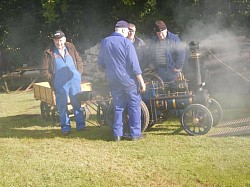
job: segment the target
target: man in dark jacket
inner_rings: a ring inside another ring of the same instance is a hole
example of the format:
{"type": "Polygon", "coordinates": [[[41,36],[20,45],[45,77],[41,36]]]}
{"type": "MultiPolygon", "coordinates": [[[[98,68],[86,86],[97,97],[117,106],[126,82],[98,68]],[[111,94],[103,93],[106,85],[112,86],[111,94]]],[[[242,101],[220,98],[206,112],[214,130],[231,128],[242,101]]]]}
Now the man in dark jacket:
{"type": "Polygon", "coordinates": [[[128,34],[127,38],[132,42],[135,48],[137,54],[141,69],[143,71],[146,67],[144,61],[145,63],[145,55],[146,49],[145,42],[140,38],[136,35],[136,27],[133,23],[129,23],[128,26],[129,31],[128,34]]]}
{"type": "Polygon", "coordinates": [[[156,70],[158,75],[162,78],[164,82],[174,82],[178,76],[180,71],[181,71],[184,64],[185,58],[185,48],[178,37],[178,36],[168,31],[166,25],[163,21],[159,20],[155,22],[155,27],[154,29],[157,35],[157,39],[152,42],[150,46],[149,53],[149,62],[153,65],[156,70]]]}
{"type": "Polygon", "coordinates": [[[70,43],[66,42],[66,38],[64,33],[59,30],[54,33],[53,38],[53,44],[46,48],[43,55],[42,64],[42,73],[47,79],[50,84],[51,88],[55,91],[56,101],[56,105],[58,110],[61,126],[61,130],[63,135],[68,135],[71,130],[70,120],[68,112],[68,97],[70,98],[70,102],[73,108],[74,112],[74,118],[76,123],[76,127],[78,131],[85,130],[85,121],[80,101],[78,99],[77,94],[81,92],[81,74],[83,70],[83,62],[74,45],[70,43]]]}

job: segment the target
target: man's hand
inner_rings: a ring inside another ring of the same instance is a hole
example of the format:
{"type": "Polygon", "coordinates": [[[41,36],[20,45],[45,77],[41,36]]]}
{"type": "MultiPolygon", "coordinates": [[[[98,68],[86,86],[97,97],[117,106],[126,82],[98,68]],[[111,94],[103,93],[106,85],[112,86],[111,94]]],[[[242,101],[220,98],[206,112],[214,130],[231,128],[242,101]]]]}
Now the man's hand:
{"type": "Polygon", "coordinates": [[[146,84],[145,84],[141,74],[137,74],[139,75],[136,75],[136,77],[139,83],[140,87],[140,90],[143,94],[146,90],[146,84]]]}
{"type": "Polygon", "coordinates": [[[146,85],[143,80],[143,83],[140,83],[140,90],[143,94],[146,90],[146,85]]]}
{"type": "Polygon", "coordinates": [[[173,72],[180,72],[182,70],[180,68],[178,69],[174,67],[173,70],[173,72]]]}

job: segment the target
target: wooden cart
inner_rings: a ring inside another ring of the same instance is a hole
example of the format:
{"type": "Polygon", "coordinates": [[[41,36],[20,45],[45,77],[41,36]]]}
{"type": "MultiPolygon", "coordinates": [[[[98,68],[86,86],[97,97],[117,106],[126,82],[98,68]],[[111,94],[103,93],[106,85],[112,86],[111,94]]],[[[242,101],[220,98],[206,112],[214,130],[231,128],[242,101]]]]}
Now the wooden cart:
{"type": "MultiPolygon", "coordinates": [[[[41,101],[40,105],[41,115],[43,119],[47,120],[52,119],[53,123],[53,125],[58,125],[59,123],[59,118],[57,109],[56,105],[56,101],[54,92],[51,88],[48,82],[41,82],[39,83],[35,83],[33,84],[34,98],[41,101]]],[[[86,106],[86,101],[91,99],[92,85],[90,82],[83,82],[81,85],[82,92],[79,94],[79,98],[82,104],[82,107],[84,112],[85,120],[89,119],[90,110],[88,106],[86,106]]],[[[73,116],[73,109],[71,105],[70,104],[70,99],[68,99],[68,108],[70,116],[70,117],[73,116]]]]}

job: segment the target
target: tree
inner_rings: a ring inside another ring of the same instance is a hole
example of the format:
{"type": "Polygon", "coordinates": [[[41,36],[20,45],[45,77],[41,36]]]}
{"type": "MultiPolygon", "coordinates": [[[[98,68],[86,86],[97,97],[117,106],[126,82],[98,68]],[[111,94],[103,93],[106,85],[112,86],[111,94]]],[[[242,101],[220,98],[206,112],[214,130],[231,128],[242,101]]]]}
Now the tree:
{"type": "MultiPolygon", "coordinates": [[[[138,29],[138,33],[148,38],[152,35],[154,21],[160,19],[167,22],[169,30],[180,34],[187,33],[192,27],[197,26],[207,27],[210,25],[215,25],[222,28],[235,29],[238,33],[242,34],[250,28],[250,0],[178,0],[174,1],[170,0],[99,0],[92,1],[88,0],[43,0],[39,1],[35,0],[26,1],[18,0],[2,0],[0,3],[0,49],[7,52],[7,57],[13,65],[20,66],[23,64],[39,65],[41,55],[43,50],[51,41],[52,32],[58,29],[62,29],[67,36],[67,39],[73,42],[79,50],[81,54],[84,54],[84,50],[100,42],[102,38],[110,34],[114,29],[114,25],[118,20],[123,19],[135,23],[138,29]]],[[[208,34],[214,30],[208,29],[208,34]]]]}

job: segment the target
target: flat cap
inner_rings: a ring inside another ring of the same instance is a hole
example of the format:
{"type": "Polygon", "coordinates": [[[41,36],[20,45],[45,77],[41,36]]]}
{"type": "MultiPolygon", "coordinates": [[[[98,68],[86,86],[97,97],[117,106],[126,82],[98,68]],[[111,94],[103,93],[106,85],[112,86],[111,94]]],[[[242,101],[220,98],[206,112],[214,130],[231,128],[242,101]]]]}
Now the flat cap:
{"type": "Polygon", "coordinates": [[[60,30],[56,30],[58,31],[55,31],[53,35],[53,39],[59,39],[65,36],[65,34],[60,30]]]}
{"type": "Polygon", "coordinates": [[[155,23],[154,31],[156,32],[160,32],[167,29],[167,28],[166,24],[162,21],[161,20],[157,20],[155,23]]]}
{"type": "Polygon", "coordinates": [[[115,26],[115,27],[122,28],[128,28],[128,22],[124,21],[125,20],[121,20],[117,22],[115,26]]]}

